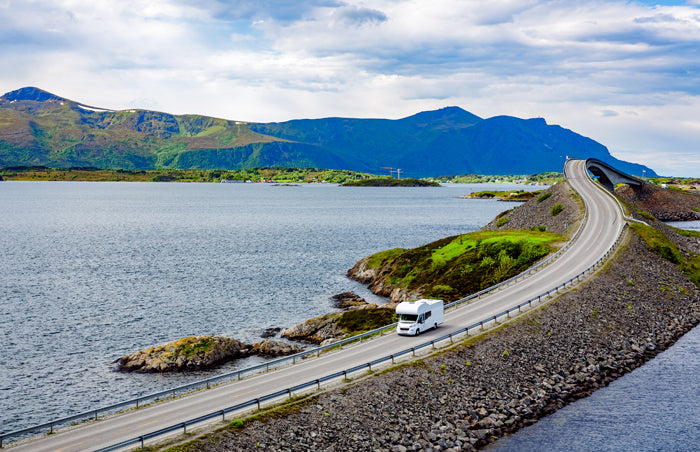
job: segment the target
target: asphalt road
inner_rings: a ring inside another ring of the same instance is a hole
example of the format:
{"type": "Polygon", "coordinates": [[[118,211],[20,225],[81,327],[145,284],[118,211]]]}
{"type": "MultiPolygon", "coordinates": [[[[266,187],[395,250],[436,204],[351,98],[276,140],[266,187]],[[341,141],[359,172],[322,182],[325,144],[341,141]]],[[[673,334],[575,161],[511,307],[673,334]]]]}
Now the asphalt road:
{"type": "Polygon", "coordinates": [[[184,397],[156,404],[59,431],[51,435],[40,436],[7,449],[14,452],[73,451],[96,450],[252,399],[266,395],[398,352],[488,318],[535,297],[565,282],[591,266],[614,244],[625,222],[617,203],[590,180],[585,169],[585,160],[567,161],[567,174],[569,182],[585,201],[588,211],[588,219],[576,241],[553,263],[523,279],[477,301],[446,313],[445,322],[439,328],[416,337],[401,336],[390,334],[313,359],[303,361],[291,366],[191,394],[184,397]]]}

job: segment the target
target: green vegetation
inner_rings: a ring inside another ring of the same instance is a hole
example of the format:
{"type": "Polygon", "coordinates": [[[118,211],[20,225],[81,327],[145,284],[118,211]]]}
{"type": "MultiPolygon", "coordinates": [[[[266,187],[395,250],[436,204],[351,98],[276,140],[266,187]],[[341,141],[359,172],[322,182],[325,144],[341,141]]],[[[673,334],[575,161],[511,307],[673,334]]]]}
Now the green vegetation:
{"type": "Polygon", "coordinates": [[[343,312],[336,322],[339,327],[344,331],[348,333],[357,334],[364,332],[373,330],[389,324],[393,323],[395,314],[394,309],[378,308],[370,308],[366,309],[361,309],[351,310],[343,312]]]}
{"type": "Polygon", "coordinates": [[[497,221],[496,225],[497,227],[501,227],[508,223],[509,222],[509,218],[505,216],[504,217],[500,217],[497,221]]]}
{"type": "Polygon", "coordinates": [[[438,177],[434,180],[444,183],[533,183],[540,183],[550,185],[565,180],[563,173],[555,172],[546,172],[529,175],[484,175],[474,174],[452,175],[438,177]]]}
{"type": "Polygon", "coordinates": [[[40,167],[16,167],[12,168],[0,169],[0,176],[6,180],[55,181],[119,181],[142,182],[218,182],[222,180],[263,182],[270,181],[281,183],[310,183],[317,182],[340,183],[373,178],[377,176],[353,171],[305,168],[265,167],[229,171],[225,170],[106,170],[92,168],[73,168],[67,169],[40,167]]]}
{"type": "Polygon", "coordinates": [[[552,194],[551,192],[544,192],[546,193],[542,193],[537,199],[537,202],[540,203],[549,198],[552,194]]]}
{"type": "Polygon", "coordinates": [[[538,260],[550,253],[553,249],[550,245],[563,240],[561,235],[546,232],[519,230],[477,232],[443,239],[424,246],[408,250],[393,250],[376,254],[369,258],[369,262],[376,267],[381,266],[381,275],[387,283],[410,290],[420,289],[424,296],[452,301],[490,286],[515,275],[526,269],[538,260]]]}
{"type": "Polygon", "coordinates": [[[369,179],[363,179],[346,182],[341,185],[344,186],[373,187],[440,187],[439,183],[435,182],[410,178],[401,179],[387,178],[373,178],[369,179]]]}
{"type": "Polygon", "coordinates": [[[497,198],[503,201],[517,201],[524,202],[534,198],[534,197],[542,192],[541,190],[537,191],[527,191],[523,190],[513,191],[490,191],[481,191],[470,194],[467,197],[471,199],[488,199],[497,198]]]}
{"type": "Polygon", "coordinates": [[[693,253],[686,257],[681,253],[676,244],[670,240],[659,230],[653,227],[636,223],[632,223],[630,226],[634,232],[638,234],[646,243],[650,250],[654,252],[663,258],[674,264],[686,274],[696,285],[700,286],[700,255],[693,253]]]}
{"type": "Polygon", "coordinates": [[[551,215],[554,216],[558,215],[560,213],[564,210],[564,207],[559,203],[558,203],[554,205],[551,210],[551,215]]]}

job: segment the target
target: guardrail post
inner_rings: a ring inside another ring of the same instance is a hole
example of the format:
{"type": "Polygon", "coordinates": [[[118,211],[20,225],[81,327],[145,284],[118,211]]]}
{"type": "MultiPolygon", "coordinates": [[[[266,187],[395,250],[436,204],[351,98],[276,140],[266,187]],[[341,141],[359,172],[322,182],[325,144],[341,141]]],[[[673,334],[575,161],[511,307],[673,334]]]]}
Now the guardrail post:
{"type": "Polygon", "coordinates": [[[395,358],[393,353],[392,356],[391,354],[392,365],[395,364],[395,358]]]}
{"type": "Polygon", "coordinates": [[[367,364],[368,366],[369,371],[371,372],[372,370],[371,366],[371,362],[367,364]]]}
{"type": "Polygon", "coordinates": [[[320,391],[321,387],[321,383],[320,379],[318,379],[316,380],[317,384],[317,387],[320,391]]]}
{"type": "Polygon", "coordinates": [[[451,332],[449,335],[449,336],[451,344],[455,343],[453,341],[453,336],[451,332]]]}
{"type": "Polygon", "coordinates": [[[291,388],[288,388],[288,393],[290,400],[292,397],[292,392],[291,388]]]}
{"type": "Polygon", "coordinates": [[[222,422],[225,422],[225,410],[223,410],[221,411],[222,415],[222,422]]]}
{"type": "Polygon", "coordinates": [[[260,398],[255,399],[257,400],[257,405],[259,411],[261,409],[261,405],[260,398]]]}
{"type": "Polygon", "coordinates": [[[412,356],[416,357],[415,356],[415,347],[412,347],[412,356]]]}
{"type": "Polygon", "coordinates": [[[185,434],[187,434],[187,429],[186,431],[187,424],[185,423],[183,423],[183,434],[187,435],[185,434]]]}

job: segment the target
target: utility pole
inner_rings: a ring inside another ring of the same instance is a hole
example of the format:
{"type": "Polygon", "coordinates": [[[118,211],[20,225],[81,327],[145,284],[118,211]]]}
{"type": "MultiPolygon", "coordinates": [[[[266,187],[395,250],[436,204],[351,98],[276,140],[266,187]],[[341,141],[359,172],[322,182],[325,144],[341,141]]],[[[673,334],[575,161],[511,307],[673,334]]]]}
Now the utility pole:
{"type": "Polygon", "coordinates": [[[381,167],[381,169],[388,169],[389,171],[390,177],[394,178],[393,177],[394,169],[393,167],[381,167]]]}

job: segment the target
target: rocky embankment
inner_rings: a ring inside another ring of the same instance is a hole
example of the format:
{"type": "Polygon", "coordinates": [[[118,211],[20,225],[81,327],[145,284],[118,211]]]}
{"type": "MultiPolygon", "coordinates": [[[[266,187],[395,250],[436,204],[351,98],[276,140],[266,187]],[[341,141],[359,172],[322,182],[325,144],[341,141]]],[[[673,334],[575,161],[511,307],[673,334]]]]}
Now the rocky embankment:
{"type": "Polygon", "coordinates": [[[641,187],[634,187],[627,185],[622,185],[616,189],[616,194],[629,203],[641,210],[647,212],[662,221],[681,221],[700,220],[700,195],[685,193],[669,189],[662,188],[646,183],[641,187]]]}
{"type": "Polygon", "coordinates": [[[209,369],[235,359],[240,359],[255,355],[272,356],[282,356],[297,353],[303,351],[303,346],[267,339],[254,345],[247,344],[232,338],[217,336],[193,336],[155,346],[121,357],[115,361],[117,370],[129,372],[159,373],[192,371],[209,369]]]}
{"type": "Polygon", "coordinates": [[[448,351],[367,379],[343,389],[329,391],[304,401],[280,414],[250,421],[242,427],[232,426],[189,444],[189,451],[245,451],[250,450],[291,451],[297,450],[364,451],[475,450],[523,427],[577,399],[585,396],[644,363],[671,345],[681,336],[700,322],[700,291],[677,266],[659,256],[631,230],[626,241],[608,265],[592,278],[548,304],[477,339],[465,342],[448,351]]]}

